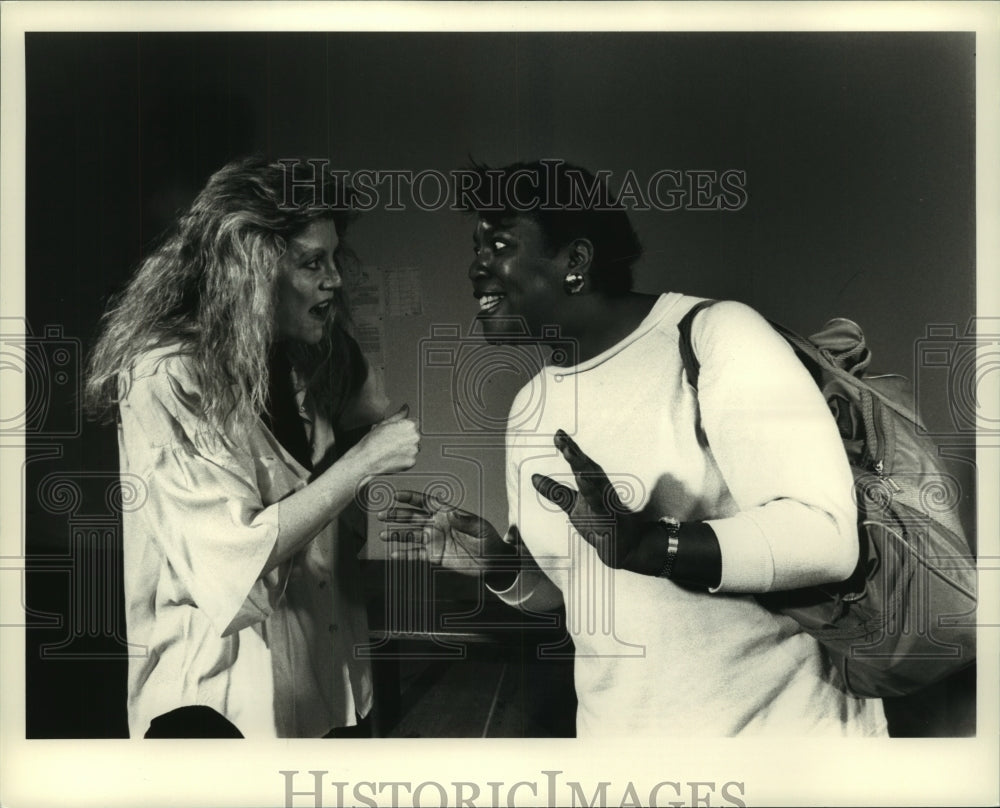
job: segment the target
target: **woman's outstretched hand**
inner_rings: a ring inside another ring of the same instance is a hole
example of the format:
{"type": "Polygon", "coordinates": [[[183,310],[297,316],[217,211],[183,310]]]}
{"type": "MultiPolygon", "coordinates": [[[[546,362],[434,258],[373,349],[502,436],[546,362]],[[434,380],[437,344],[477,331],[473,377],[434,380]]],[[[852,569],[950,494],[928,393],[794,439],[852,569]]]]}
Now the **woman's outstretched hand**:
{"type": "Polygon", "coordinates": [[[390,553],[391,558],[400,559],[423,560],[466,575],[475,575],[514,568],[517,561],[517,549],[506,543],[490,522],[475,514],[459,509],[432,496],[414,491],[402,490],[396,492],[389,508],[378,513],[377,518],[390,526],[380,533],[380,538],[397,546],[390,553]]]}
{"type": "Polygon", "coordinates": [[[612,568],[633,569],[635,559],[630,557],[635,554],[648,527],[639,515],[629,510],[622,502],[618,493],[602,467],[585,454],[564,431],[558,430],[554,438],[555,445],[569,465],[575,477],[578,492],[543,475],[533,474],[532,483],[538,492],[566,512],[576,530],[593,546],[604,563],[612,568]]]}

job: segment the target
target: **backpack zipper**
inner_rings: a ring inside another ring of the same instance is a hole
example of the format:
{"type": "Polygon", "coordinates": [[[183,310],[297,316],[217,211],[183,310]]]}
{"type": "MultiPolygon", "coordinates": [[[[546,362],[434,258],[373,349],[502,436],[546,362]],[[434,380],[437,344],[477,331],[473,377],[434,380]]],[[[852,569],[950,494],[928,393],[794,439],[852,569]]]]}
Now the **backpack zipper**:
{"type": "Polygon", "coordinates": [[[887,436],[882,428],[883,418],[882,405],[871,395],[865,395],[864,417],[867,422],[870,418],[871,432],[875,439],[875,452],[872,458],[872,468],[881,482],[885,483],[894,493],[900,493],[902,490],[896,482],[886,473],[884,460],[886,451],[887,436]]]}
{"type": "Polygon", "coordinates": [[[896,482],[889,476],[884,473],[884,464],[882,460],[880,460],[875,463],[873,468],[880,481],[884,482],[892,489],[894,493],[901,493],[902,490],[896,482]]]}

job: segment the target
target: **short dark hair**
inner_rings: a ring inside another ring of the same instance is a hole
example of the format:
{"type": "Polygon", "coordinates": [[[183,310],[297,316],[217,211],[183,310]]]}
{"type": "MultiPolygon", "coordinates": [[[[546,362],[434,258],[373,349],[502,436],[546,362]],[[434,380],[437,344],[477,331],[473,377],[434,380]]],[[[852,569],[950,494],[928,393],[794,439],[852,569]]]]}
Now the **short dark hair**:
{"type": "Polygon", "coordinates": [[[591,283],[595,290],[611,296],[623,294],[631,290],[633,283],[632,267],[642,253],[642,246],[625,209],[613,195],[603,177],[596,176],[586,169],[559,159],[549,158],[530,162],[517,162],[496,169],[473,161],[471,170],[479,179],[472,193],[464,195],[463,204],[467,211],[494,225],[516,216],[523,216],[535,221],[543,233],[549,250],[554,252],[577,238],[587,238],[595,249],[590,275],[591,283]]]}

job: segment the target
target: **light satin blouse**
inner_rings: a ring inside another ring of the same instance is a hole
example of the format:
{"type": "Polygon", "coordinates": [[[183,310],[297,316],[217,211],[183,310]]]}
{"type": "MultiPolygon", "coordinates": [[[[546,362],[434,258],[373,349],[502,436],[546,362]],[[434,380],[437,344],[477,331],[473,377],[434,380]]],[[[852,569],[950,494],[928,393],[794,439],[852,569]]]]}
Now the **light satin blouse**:
{"type": "MultiPolygon", "coordinates": [[[[306,485],[311,474],[281,446],[262,421],[257,421],[237,439],[210,428],[199,414],[199,393],[187,359],[174,346],[150,350],[136,362],[120,410],[119,443],[124,501],[124,564],[128,641],[145,649],[129,659],[128,704],[130,735],[141,738],[154,717],[184,705],[207,705],[227,717],[247,737],[322,737],[333,727],[353,725],[372,708],[372,675],[364,650],[369,638],[355,542],[339,537],[337,519],[332,520],[301,552],[264,576],[260,575],[280,531],[275,513],[263,510],[306,485]]],[[[296,396],[315,464],[334,446],[334,431],[301,390],[296,396]]],[[[370,378],[351,410],[356,425],[381,419],[387,403],[370,378]]]]}

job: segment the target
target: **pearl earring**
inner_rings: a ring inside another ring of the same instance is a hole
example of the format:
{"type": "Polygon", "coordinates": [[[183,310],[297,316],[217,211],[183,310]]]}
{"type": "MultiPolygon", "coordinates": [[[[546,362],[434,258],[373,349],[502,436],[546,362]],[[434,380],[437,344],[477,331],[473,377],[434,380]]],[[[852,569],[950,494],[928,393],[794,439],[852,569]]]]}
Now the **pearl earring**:
{"type": "Polygon", "coordinates": [[[564,288],[567,295],[575,295],[582,291],[585,282],[585,278],[582,274],[575,272],[566,274],[564,281],[564,288]]]}

